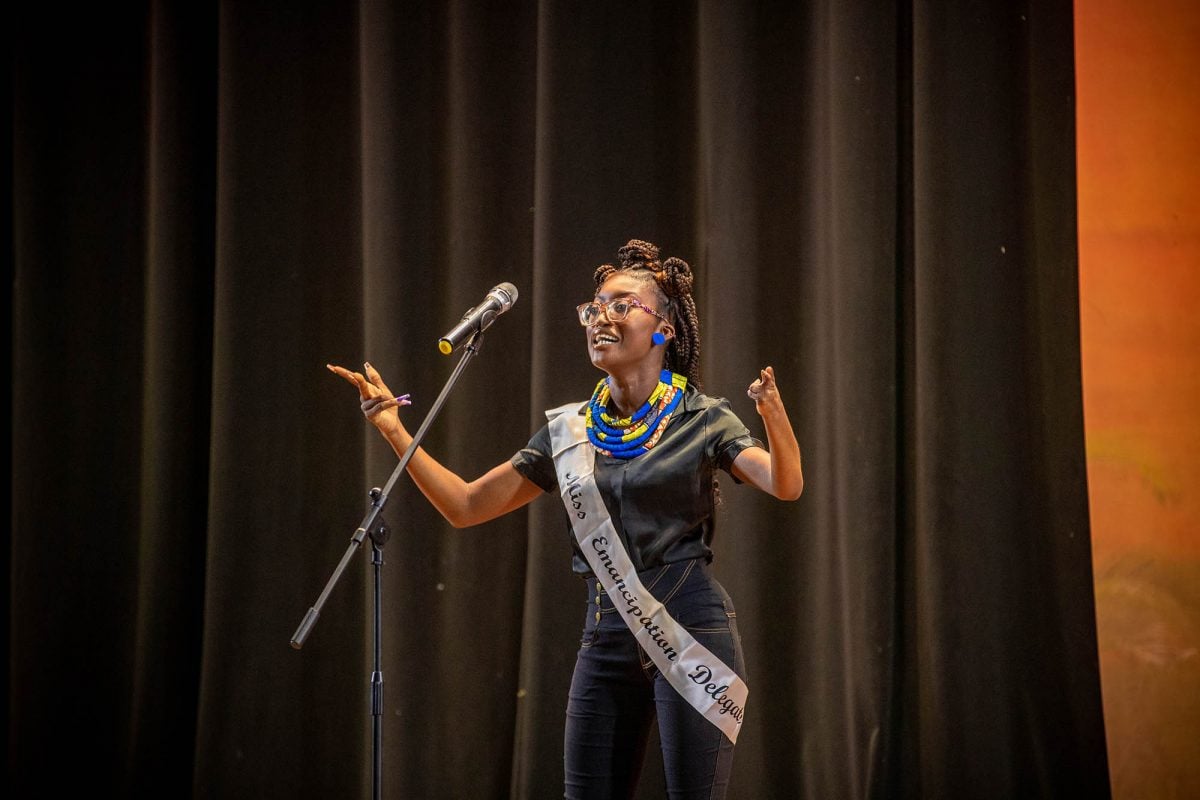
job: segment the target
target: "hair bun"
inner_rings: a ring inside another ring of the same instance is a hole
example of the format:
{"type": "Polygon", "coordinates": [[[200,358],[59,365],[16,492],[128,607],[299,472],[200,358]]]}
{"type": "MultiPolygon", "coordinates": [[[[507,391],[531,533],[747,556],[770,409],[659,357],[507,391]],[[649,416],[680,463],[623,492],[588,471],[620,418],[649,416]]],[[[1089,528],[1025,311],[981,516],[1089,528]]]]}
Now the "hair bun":
{"type": "Polygon", "coordinates": [[[593,277],[597,287],[603,284],[613,273],[617,271],[617,267],[611,264],[602,264],[595,269],[593,277]]]}
{"type": "Polygon", "coordinates": [[[691,293],[693,285],[693,274],[688,263],[679,258],[671,257],[666,260],[662,266],[663,277],[661,283],[668,296],[675,297],[683,297],[691,293]]]}
{"type": "Polygon", "coordinates": [[[688,263],[678,258],[672,257],[661,263],[659,262],[660,250],[658,246],[650,242],[634,239],[619,249],[617,254],[619,265],[603,264],[596,268],[594,275],[595,284],[599,286],[617,271],[632,269],[644,269],[651,272],[655,281],[668,297],[681,299],[691,295],[693,284],[693,274],[688,263]]]}
{"type": "Polygon", "coordinates": [[[628,268],[643,264],[648,269],[654,270],[658,268],[658,261],[660,252],[658,247],[652,243],[634,239],[618,250],[618,259],[622,268],[628,268]]]}

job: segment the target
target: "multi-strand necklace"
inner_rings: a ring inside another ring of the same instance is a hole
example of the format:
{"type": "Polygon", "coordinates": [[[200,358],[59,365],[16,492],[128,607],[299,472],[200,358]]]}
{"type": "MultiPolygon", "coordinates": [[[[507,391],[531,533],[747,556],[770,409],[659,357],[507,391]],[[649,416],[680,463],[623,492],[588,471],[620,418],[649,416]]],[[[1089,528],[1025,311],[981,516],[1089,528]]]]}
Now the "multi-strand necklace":
{"type": "Polygon", "coordinates": [[[645,403],[629,417],[613,418],[607,409],[610,398],[609,378],[602,379],[597,386],[586,410],[586,429],[589,440],[600,454],[628,460],[648,451],[656,445],[683,396],[687,381],[686,376],[663,370],[658,384],[645,403]]]}

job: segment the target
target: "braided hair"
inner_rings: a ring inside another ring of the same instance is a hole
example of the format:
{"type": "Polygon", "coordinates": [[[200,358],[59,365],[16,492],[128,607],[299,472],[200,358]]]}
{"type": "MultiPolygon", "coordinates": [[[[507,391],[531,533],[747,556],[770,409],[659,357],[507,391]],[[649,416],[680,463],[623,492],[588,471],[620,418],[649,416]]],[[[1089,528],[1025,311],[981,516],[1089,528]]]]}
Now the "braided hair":
{"type": "Polygon", "coordinates": [[[618,273],[627,273],[652,285],[656,293],[661,311],[675,329],[675,335],[668,344],[666,352],[666,368],[686,376],[689,383],[699,389],[700,343],[699,320],[692,292],[693,274],[687,262],[673,256],[660,263],[660,249],[652,243],[634,239],[619,249],[617,255],[619,266],[604,264],[595,269],[594,279],[597,290],[609,278],[618,273]]]}
{"type": "MultiPolygon", "coordinates": [[[[617,273],[627,273],[648,283],[653,287],[663,315],[670,320],[675,329],[675,335],[667,346],[665,367],[686,376],[689,384],[699,391],[700,339],[699,320],[692,292],[693,274],[687,262],[673,257],[659,263],[660,249],[652,243],[634,239],[619,249],[617,255],[619,266],[604,264],[595,269],[594,279],[597,290],[604,282],[617,273]]],[[[713,474],[712,491],[714,506],[719,509],[723,506],[718,478],[713,474]]]]}

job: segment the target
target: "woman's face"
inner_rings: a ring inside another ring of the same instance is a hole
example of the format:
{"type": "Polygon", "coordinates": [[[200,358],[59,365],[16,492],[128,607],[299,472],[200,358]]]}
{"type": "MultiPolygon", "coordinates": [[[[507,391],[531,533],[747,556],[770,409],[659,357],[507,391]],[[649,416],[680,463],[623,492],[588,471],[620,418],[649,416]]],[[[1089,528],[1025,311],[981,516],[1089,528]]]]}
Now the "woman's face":
{"type": "MultiPolygon", "coordinates": [[[[642,364],[649,357],[661,365],[664,349],[653,345],[651,338],[654,331],[662,331],[669,339],[672,332],[669,325],[641,308],[633,307],[625,318],[618,322],[611,321],[606,313],[600,315],[598,322],[586,329],[588,351],[592,363],[598,368],[608,373],[642,364]]],[[[633,299],[661,314],[657,294],[649,283],[625,273],[618,273],[604,282],[593,300],[602,304],[620,298],[633,299]]]]}

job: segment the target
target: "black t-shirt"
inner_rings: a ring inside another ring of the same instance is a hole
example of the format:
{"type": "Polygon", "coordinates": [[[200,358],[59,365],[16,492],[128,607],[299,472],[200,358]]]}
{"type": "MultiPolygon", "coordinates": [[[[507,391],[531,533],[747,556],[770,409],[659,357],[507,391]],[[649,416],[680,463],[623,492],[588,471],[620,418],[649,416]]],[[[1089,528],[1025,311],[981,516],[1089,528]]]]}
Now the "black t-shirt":
{"type": "MultiPolygon", "coordinates": [[[[627,461],[594,453],[596,484],[637,571],[673,562],[699,557],[712,558],[711,544],[714,532],[713,473],[718,468],[729,472],[735,458],[746,448],[760,445],[733,411],[726,399],[708,397],[689,387],[657,444],[645,453],[627,461]]],[[[538,430],[527,446],[514,455],[511,462],[521,474],[547,492],[558,493],[548,425],[538,430]]],[[[574,549],[573,568],[576,573],[590,574],[590,568],[576,546],[565,508],[563,512],[574,549]]]]}

